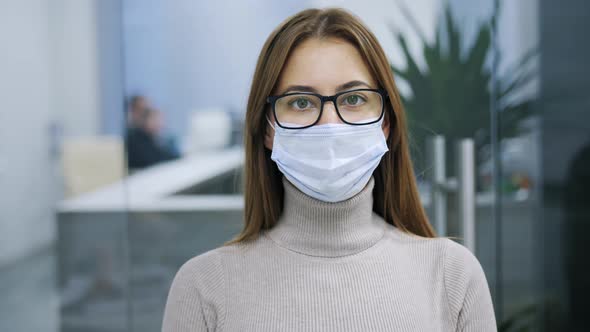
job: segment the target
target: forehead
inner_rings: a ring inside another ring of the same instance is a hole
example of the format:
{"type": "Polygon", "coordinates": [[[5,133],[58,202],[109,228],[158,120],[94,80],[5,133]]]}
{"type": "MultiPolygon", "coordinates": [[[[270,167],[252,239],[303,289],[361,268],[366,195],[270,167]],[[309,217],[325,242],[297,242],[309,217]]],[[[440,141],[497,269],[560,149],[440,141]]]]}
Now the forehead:
{"type": "Polygon", "coordinates": [[[287,85],[306,85],[314,87],[322,94],[330,94],[335,93],[334,88],[342,84],[354,80],[364,81],[375,87],[375,81],[365,61],[354,45],[342,39],[336,38],[327,38],[321,39],[311,38],[304,41],[293,50],[287,60],[280,75],[276,90],[280,93],[287,85]]]}

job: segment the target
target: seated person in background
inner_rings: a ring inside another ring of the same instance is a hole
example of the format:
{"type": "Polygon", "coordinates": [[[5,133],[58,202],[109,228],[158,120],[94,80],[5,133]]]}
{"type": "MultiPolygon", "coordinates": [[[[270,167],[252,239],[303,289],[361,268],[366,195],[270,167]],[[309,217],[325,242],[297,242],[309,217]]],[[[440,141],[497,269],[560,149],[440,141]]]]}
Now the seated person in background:
{"type": "Polygon", "coordinates": [[[161,134],[163,126],[160,112],[150,107],[146,104],[143,108],[133,110],[133,108],[129,111],[140,116],[134,117],[133,114],[130,118],[135,119],[135,122],[131,122],[127,129],[125,140],[127,155],[128,169],[139,169],[151,166],[160,162],[176,159],[180,156],[170,143],[164,142],[161,134]]]}
{"type": "Polygon", "coordinates": [[[130,98],[128,104],[127,125],[127,129],[132,128],[141,127],[141,123],[145,116],[145,110],[151,107],[149,101],[146,96],[140,95],[135,95],[130,98]]]}
{"type": "Polygon", "coordinates": [[[164,134],[164,125],[162,113],[158,110],[153,108],[148,108],[146,115],[146,121],[145,126],[146,130],[150,133],[159,146],[163,149],[165,153],[172,156],[172,159],[179,158],[180,154],[176,146],[176,143],[173,136],[164,134]]]}

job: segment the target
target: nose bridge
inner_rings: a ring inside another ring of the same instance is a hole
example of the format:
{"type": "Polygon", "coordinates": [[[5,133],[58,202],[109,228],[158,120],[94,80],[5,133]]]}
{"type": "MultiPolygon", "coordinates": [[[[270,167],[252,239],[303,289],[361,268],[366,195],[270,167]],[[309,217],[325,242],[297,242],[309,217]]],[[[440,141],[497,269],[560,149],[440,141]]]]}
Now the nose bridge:
{"type": "Polygon", "coordinates": [[[333,123],[337,123],[342,122],[340,118],[337,113],[335,105],[336,101],[334,97],[330,99],[326,98],[323,103],[323,109],[320,120],[319,119],[318,124],[333,123]]]}

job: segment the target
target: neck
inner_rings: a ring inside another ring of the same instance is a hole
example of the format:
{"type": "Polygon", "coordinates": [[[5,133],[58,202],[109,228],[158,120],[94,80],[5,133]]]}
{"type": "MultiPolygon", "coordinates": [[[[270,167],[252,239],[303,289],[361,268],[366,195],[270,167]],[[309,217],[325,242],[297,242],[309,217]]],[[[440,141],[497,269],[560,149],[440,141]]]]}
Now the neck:
{"type": "Polygon", "coordinates": [[[385,230],[385,221],[373,212],[373,196],[374,180],[373,176],[361,192],[344,201],[333,203],[320,201],[303,193],[283,177],[284,195],[283,213],[274,227],[267,231],[268,236],[279,245],[290,250],[300,253],[313,256],[336,257],[354,254],[370,247],[381,239],[385,230]]]}

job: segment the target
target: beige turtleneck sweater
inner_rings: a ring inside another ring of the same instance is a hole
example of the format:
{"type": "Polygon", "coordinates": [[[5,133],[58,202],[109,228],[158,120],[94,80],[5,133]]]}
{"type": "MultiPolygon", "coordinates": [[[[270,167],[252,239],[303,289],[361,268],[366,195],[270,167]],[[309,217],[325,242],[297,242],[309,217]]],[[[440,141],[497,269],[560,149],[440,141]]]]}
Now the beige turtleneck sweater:
{"type": "Polygon", "coordinates": [[[497,331],[490,293],[484,273],[476,257],[463,246],[447,238],[422,238],[403,232],[372,212],[374,179],[359,193],[344,202],[326,203],[307,196],[283,178],[285,192],[284,211],[277,224],[252,243],[219,247],[192,258],[179,269],[170,288],[164,315],[162,332],[212,331],[469,331],[478,332],[497,331]]]}

